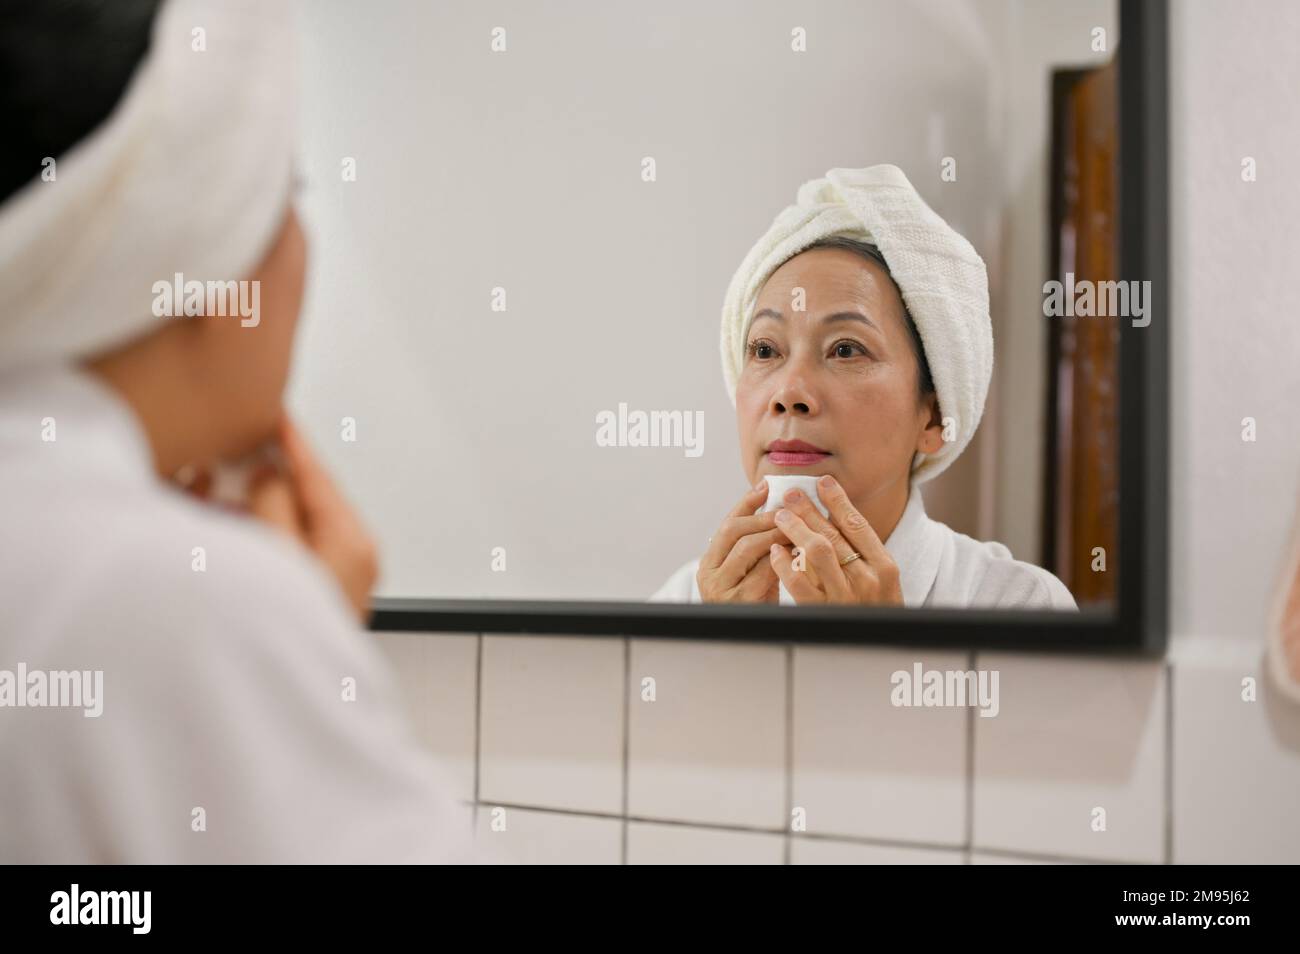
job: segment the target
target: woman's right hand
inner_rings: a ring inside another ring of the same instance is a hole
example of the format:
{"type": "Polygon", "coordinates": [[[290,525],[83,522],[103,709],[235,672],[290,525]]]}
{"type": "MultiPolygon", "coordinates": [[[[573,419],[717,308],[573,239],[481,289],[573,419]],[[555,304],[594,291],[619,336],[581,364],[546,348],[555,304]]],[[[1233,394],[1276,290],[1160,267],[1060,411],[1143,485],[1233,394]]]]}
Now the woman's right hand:
{"type": "Polygon", "coordinates": [[[775,526],[775,512],[754,514],[767,497],[768,487],[764,480],[760,486],[748,492],[724,520],[701,559],[696,580],[703,602],[710,603],[732,602],[777,603],[779,580],[769,558],[772,543],[790,543],[784,533],[775,526]]]}
{"type": "Polygon", "coordinates": [[[274,467],[266,467],[250,481],[248,509],[252,515],[297,539],[309,549],[337,581],[349,603],[363,622],[369,614],[370,594],[378,575],[378,558],[376,546],[356,512],[344,498],[297,429],[286,417],[279,423],[277,443],[287,467],[285,473],[274,467]]]}

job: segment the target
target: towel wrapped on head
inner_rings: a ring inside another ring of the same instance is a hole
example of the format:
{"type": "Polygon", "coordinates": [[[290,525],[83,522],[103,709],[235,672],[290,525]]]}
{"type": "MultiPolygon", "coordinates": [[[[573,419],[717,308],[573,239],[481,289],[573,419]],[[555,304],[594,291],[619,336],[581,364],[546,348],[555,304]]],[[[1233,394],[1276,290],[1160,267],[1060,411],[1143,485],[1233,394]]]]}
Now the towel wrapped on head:
{"type": "Polygon", "coordinates": [[[54,157],[53,175],[43,175],[45,156],[30,155],[32,179],[0,207],[0,373],[31,365],[91,357],[163,326],[152,310],[155,282],[172,282],[177,273],[201,282],[242,280],[258,266],[284,224],[291,199],[296,71],[291,6],[283,0],[164,0],[153,19],[148,50],[107,119],[63,154],[54,157]]]}
{"type": "Polygon", "coordinates": [[[981,418],[992,372],[993,346],[985,264],[969,242],[930,209],[898,167],[886,164],[860,169],[836,169],[799,187],[795,203],[782,211],[747,255],[731,280],[725,297],[721,325],[721,352],[724,377],[733,402],[745,355],[746,336],[756,300],[766,280],[783,263],[820,240],[839,235],[873,243],[882,254],[920,336],[935,386],[939,409],[950,438],[935,454],[916,453],[912,467],[912,481],[921,483],[938,475],[961,453],[973,436],[981,418]]]}

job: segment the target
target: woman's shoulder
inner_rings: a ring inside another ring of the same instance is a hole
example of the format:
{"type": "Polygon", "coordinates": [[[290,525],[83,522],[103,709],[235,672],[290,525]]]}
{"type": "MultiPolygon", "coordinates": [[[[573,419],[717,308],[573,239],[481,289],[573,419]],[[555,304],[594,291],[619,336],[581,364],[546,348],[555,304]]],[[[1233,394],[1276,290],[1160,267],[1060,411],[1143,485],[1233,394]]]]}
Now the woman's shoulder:
{"type": "Polygon", "coordinates": [[[949,529],[958,564],[966,567],[965,590],[969,606],[988,608],[1077,609],[1077,604],[1069,590],[1059,578],[1045,568],[1015,558],[1005,545],[996,541],[982,541],[949,529]]]}
{"type": "Polygon", "coordinates": [[[702,602],[697,586],[696,577],[700,560],[696,558],[685,563],[671,575],[665,583],[649,598],[649,602],[702,602]]]}

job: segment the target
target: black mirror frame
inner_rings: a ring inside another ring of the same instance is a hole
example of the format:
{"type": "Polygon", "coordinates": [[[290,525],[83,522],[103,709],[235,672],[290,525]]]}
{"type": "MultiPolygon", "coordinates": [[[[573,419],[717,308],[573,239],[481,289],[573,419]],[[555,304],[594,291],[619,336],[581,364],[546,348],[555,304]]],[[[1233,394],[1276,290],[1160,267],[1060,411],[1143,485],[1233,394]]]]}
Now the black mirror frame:
{"type": "Polygon", "coordinates": [[[881,645],[936,648],[993,649],[1163,655],[1168,637],[1168,323],[1170,318],[1168,271],[1168,0],[1119,0],[1119,183],[1120,279],[1152,281],[1151,322],[1140,329],[1121,322],[1119,458],[1120,463],[1119,564],[1122,571],[1114,610],[1075,613],[949,609],[741,606],[657,603],[377,598],[369,628],[380,631],[557,634],[881,645]]]}

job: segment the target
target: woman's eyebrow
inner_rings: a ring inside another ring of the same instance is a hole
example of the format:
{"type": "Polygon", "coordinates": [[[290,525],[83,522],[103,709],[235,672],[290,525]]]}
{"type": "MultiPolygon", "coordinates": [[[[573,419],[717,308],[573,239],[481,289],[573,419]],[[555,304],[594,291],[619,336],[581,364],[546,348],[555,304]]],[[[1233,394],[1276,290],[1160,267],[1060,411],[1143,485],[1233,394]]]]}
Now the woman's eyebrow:
{"type": "MultiPolygon", "coordinates": [[[[833,325],[837,321],[857,321],[871,329],[877,334],[884,334],[876,323],[860,312],[835,312],[822,318],[822,325],[833,325]]],[[[777,321],[785,321],[785,316],[774,308],[766,308],[756,314],[750,324],[754,325],[760,318],[773,318],[777,321]]]]}
{"type": "Polygon", "coordinates": [[[881,330],[869,317],[857,312],[838,312],[833,314],[825,316],[822,320],[823,324],[846,321],[853,321],[863,323],[877,331],[881,330]]]}
{"type": "MultiPolygon", "coordinates": [[[[831,314],[823,317],[821,321],[824,324],[847,321],[852,321],[865,324],[878,332],[880,331],[879,327],[868,317],[858,312],[846,311],[831,314]]],[[[775,309],[765,308],[754,314],[753,323],[765,317],[784,322],[785,316],[775,309]]]]}

